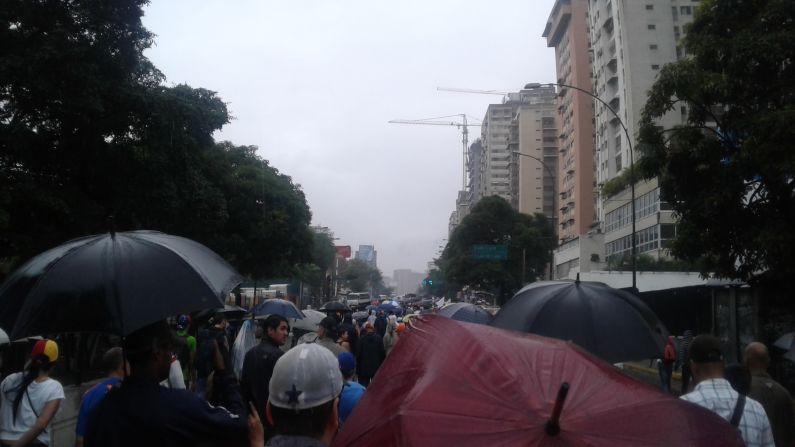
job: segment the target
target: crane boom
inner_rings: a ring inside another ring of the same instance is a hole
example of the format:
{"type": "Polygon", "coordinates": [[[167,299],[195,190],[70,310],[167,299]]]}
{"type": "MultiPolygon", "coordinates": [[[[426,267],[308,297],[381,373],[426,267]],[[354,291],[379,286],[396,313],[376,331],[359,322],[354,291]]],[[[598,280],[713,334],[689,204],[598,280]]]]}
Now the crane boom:
{"type": "Polygon", "coordinates": [[[457,92],[462,93],[469,93],[486,94],[503,96],[509,94],[509,92],[493,90],[483,90],[471,89],[455,88],[437,87],[437,91],[457,92]]]}
{"type": "Polygon", "coordinates": [[[416,120],[410,120],[398,119],[389,121],[389,123],[398,124],[419,124],[426,125],[449,126],[454,126],[460,129],[462,133],[463,155],[462,186],[462,191],[466,191],[467,181],[468,143],[468,127],[480,127],[482,124],[467,123],[467,117],[464,113],[459,115],[455,115],[416,120]],[[451,121],[442,121],[438,118],[449,118],[454,116],[461,117],[462,121],[461,122],[451,121]]]}

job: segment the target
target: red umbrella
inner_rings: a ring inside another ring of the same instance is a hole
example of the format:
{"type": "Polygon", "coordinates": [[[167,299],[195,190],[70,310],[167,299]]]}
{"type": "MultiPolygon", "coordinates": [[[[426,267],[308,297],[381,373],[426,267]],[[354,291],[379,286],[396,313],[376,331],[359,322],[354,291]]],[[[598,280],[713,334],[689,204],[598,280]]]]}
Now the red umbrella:
{"type": "Polygon", "coordinates": [[[438,317],[421,318],[399,341],[334,441],[333,446],[417,446],[440,445],[471,446],[497,445],[670,446],[743,446],[739,432],[718,416],[705,409],[665,394],[622,373],[614,367],[571,343],[438,317]],[[556,421],[552,413],[557,404],[559,417],[556,421]]]}

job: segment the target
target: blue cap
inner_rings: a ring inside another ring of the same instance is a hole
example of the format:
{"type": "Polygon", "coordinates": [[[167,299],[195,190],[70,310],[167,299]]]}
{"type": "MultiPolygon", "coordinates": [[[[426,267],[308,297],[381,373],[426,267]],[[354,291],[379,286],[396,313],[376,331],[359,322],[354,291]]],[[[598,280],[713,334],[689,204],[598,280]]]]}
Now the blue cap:
{"type": "Polygon", "coordinates": [[[349,352],[343,352],[338,355],[339,368],[344,376],[349,376],[355,370],[356,364],[354,356],[349,352]]]}

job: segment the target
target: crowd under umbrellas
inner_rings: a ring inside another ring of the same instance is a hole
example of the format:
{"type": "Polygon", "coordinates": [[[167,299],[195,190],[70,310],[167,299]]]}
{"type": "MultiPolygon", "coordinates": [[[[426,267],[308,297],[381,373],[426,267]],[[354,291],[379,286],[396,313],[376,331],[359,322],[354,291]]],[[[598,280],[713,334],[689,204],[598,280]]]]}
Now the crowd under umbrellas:
{"type": "MultiPolygon", "coordinates": [[[[0,326],[13,340],[31,336],[79,332],[102,332],[130,339],[169,318],[192,313],[197,323],[206,317],[213,325],[220,319],[239,318],[241,331],[229,341],[246,340],[236,355],[241,358],[259,343],[253,335],[270,316],[281,316],[293,337],[281,350],[300,354],[285,356],[284,363],[304,360],[310,351],[300,346],[305,334],[332,332],[327,319],[332,316],[338,325],[350,323],[357,335],[372,336],[380,318],[388,322],[388,331],[397,331],[389,356],[367,380],[367,388],[335,438],[323,437],[321,445],[580,445],[743,445],[738,431],[719,416],[625,375],[613,363],[662,357],[668,333],[652,311],[634,296],[599,283],[574,281],[543,281],[526,286],[494,316],[474,304],[452,303],[429,315],[403,316],[404,310],[397,301],[378,302],[364,311],[353,312],[343,302],[329,301],[319,310],[300,310],[289,300],[266,300],[250,311],[223,303],[242,277],[220,256],[194,241],[157,232],[139,231],[98,235],[70,241],[35,257],[10,276],[0,289],[0,326]]],[[[229,422],[230,430],[237,431],[240,445],[261,445],[268,436],[279,436],[281,427],[270,419],[270,408],[232,404],[236,422],[229,422]]],[[[350,371],[349,358],[358,356],[334,352],[335,374],[347,380],[357,374],[350,371]]],[[[222,404],[235,397],[236,378],[232,373],[220,389],[222,404]]],[[[295,383],[286,395],[289,405],[310,404],[295,383]]],[[[219,354],[213,361],[220,365],[215,379],[230,361],[219,354]]],[[[346,338],[338,343],[351,349],[351,340],[346,338]]],[[[277,380],[278,358],[270,386],[277,380]]],[[[235,375],[240,376],[240,361],[235,363],[235,375]]]]}

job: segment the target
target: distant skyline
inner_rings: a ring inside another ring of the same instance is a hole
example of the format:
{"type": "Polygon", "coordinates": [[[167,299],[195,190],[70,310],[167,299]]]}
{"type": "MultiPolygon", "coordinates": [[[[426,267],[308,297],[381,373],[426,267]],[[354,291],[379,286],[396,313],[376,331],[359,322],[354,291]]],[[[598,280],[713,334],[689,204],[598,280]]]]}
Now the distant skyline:
{"type": "MultiPolygon", "coordinates": [[[[499,96],[437,92],[438,86],[480,89],[517,90],[528,82],[549,82],[555,79],[554,52],[541,36],[554,0],[471,2],[409,0],[405,2],[307,0],[299,2],[153,0],[146,9],[145,26],[156,35],[155,46],[145,53],[166,76],[169,84],[183,83],[216,91],[227,103],[234,120],[217,135],[217,139],[258,146],[260,155],[302,187],[313,214],[313,224],[330,227],[341,245],[375,245],[379,267],[386,276],[403,267],[423,273],[447,235],[448,220],[461,184],[461,132],[453,127],[387,124],[391,119],[416,119],[465,113],[481,119],[489,103],[501,101],[499,96]]],[[[474,127],[470,143],[480,134],[474,127]]]]}

